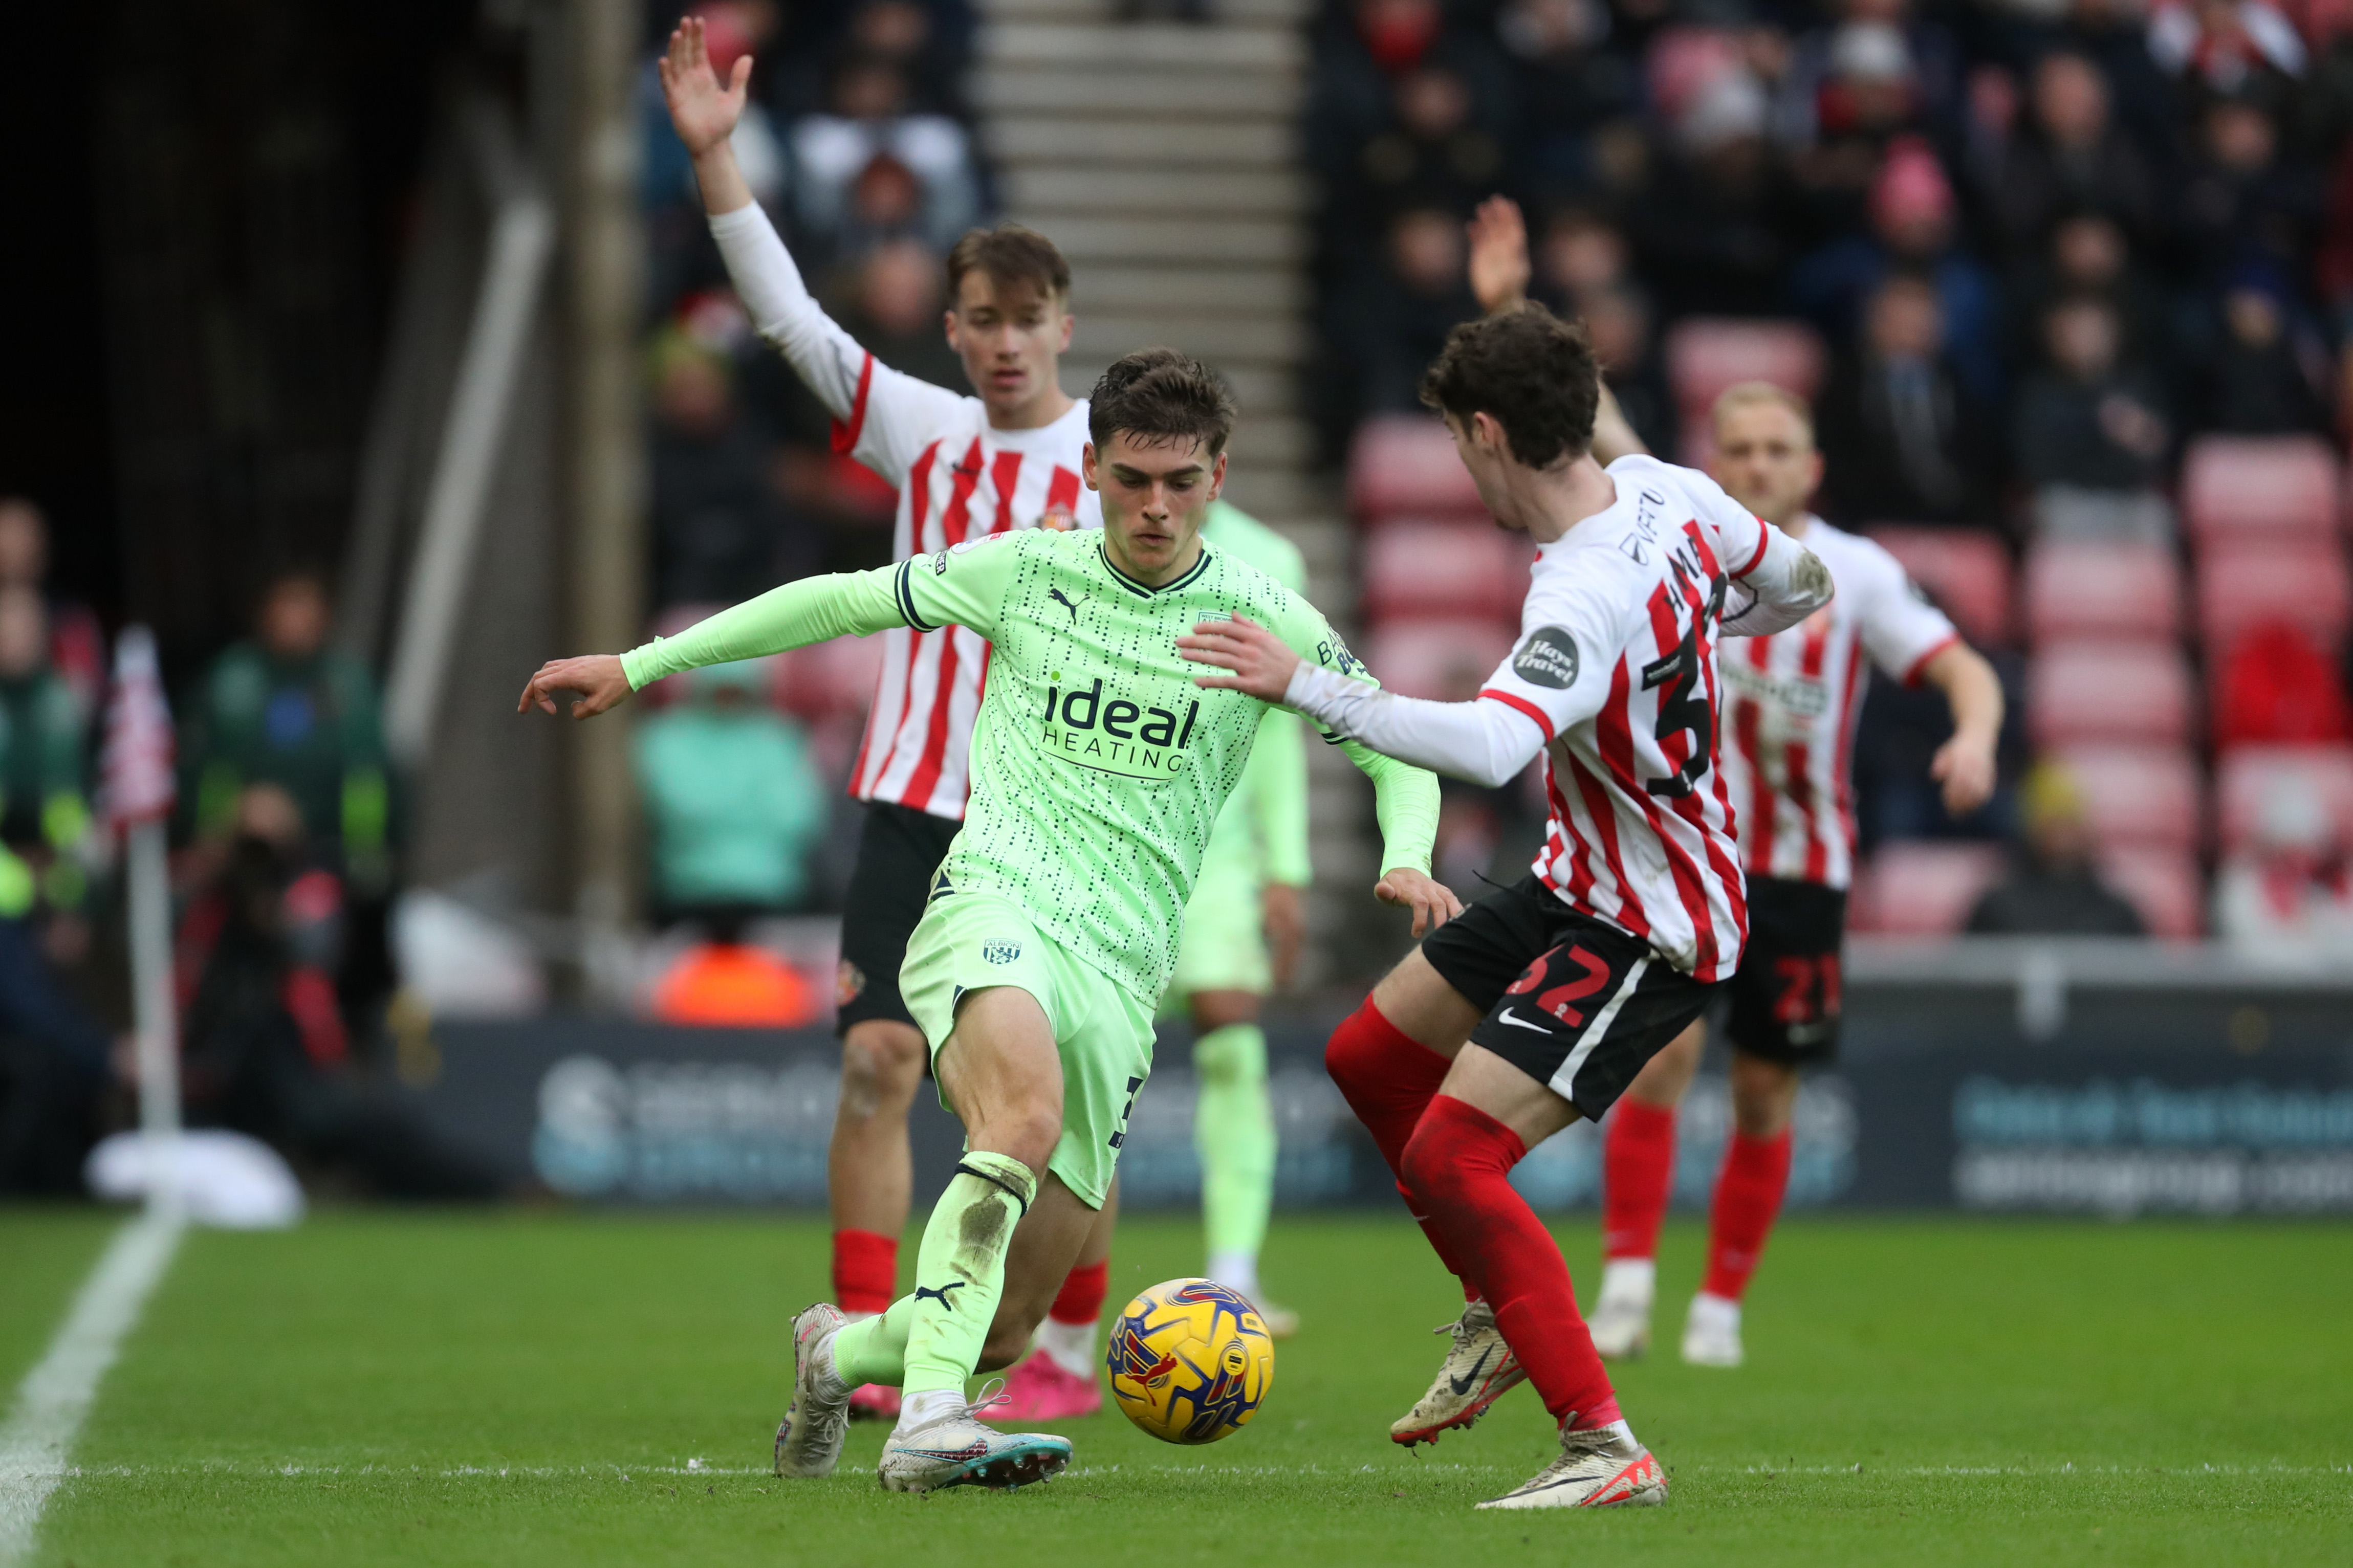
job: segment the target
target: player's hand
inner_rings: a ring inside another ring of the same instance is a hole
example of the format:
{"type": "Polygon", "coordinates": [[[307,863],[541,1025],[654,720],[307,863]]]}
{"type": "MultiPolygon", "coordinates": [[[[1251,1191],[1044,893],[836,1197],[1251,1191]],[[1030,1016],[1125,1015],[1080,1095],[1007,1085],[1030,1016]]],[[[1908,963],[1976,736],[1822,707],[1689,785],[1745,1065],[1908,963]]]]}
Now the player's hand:
{"type": "Polygon", "coordinates": [[[1273,981],[1277,990],[1288,989],[1295,972],[1305,935],[1305,920],[1300,889],[1290,885],[1269,882],[1261,890],[1262,933],[1269,947],[1273,981]]]}
{"type": "Polygon", "coordinates": [[[1411,933],[1418,940],[1461,912],[1462,905],[1451,891],[1421,872],[1398,868],[1386,873],[1375,888],[1376,896],[1383,902],[1411,909],[1414,914],[1411,933]]]}
{"type": "Polygon", "coordinates": [[[1997,773],[1994,738],[1957,732],[1936,752],[1930,770],[1931,777],[1942,785],[1942,801],[1948,815],[1956,818],[1963,817],[1986,803],[1994,790],[1997,773]]]}
{"type": "Polygon", "coordinates": [[[658,61],[658,73],[675,131],[691,156],[699,156],[731,136],[745,106],[753,59],[747,54],[735,60],[728,81],[722,85],[709,58],[703,20],[690,16],[671,33],[666,56],[658,61]]]}
{"type": "Polygon", "coordinates": [[[1467,226],[1469,282],[1483,311],[1491,315],[1523,302],[1532,273],[1525,221],[1517,205],[1508,197],[1495,195],[1481,204],[1467,226]]]}
{"type": "Polygon", "coordinates": [[[557,695],[569,692],[577,696],[571,707],[572,717],[586,720],[618,705],[633,693],[620,658],[614,656],[597,655],[550,661],[540,668],[524,688],[517,710],[525,713],[534,705],[552,716],[557,713],[557,695]]]}
{"type": "Polygon", "coordinates": [[[1198,674],[1195,684],[1206,688],[1235,689],[1271,703],[1282,703],[1293,675],[1302,662],[1296,652],[1271,632],[1239,614],[1229,620],[1198,622],[1191,636],[1176,639],[1183,658],[1230,672],[1225,675],[1198,674]]]}

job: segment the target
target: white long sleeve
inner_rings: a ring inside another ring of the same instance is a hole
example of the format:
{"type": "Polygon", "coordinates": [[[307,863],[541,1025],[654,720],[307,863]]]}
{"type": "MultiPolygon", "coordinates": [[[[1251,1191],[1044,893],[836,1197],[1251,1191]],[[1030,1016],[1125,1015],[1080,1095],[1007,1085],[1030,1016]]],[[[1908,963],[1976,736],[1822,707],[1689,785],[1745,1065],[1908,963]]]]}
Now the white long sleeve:
{"type": "Polygon", "coordinates": [[[1766,532],[1765,548],[1756,564],[1733,579],[1734,598],[1720,622],[1723,635],[1734,637],[1768,636],[1799,625],[1831,601],[1835,588],[1830,572],[1809,549],[1770,523],[1761,525],[1766,532]],[[1744,590],[1747,602],[1739,602],[1744,590]]]}
{"type": "Polygon", "coordinates": [[[1283,705],[1311,717],[1335,732],[1385,755],[1490,787],[1499,787],[1518,775],[1544,747],[1547,738],[1532,719],[1504,702],[1483,699],[1464,702],[1443,702],[1403,697],[1303,661],[1286,689],[1283,705]]]}

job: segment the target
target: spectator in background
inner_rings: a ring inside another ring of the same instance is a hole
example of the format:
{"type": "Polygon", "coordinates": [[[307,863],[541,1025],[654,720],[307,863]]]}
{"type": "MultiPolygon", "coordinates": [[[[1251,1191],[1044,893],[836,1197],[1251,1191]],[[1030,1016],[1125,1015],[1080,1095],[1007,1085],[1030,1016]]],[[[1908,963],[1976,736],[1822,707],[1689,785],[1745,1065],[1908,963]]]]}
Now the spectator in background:
{"type": "Polygon", "coordinates": [[[29,919],[36,900],[32,874],[5,848],[0,848],[0,1195],[64,1197],[80,1195],[83,1162],[96,1136],[101,1096],[115,1069],[116,1047],[106,1030],[70,996],[47,961],[29,919]]]}
{"type": "Polygon", "coordinates": [[[1630,208],[1631,233],[1641,275],[1668,315],[1703,314],[1748,316],[1778,314],[1782,308],[1784,275],[1793,254],[1798,216],[1790,189],[1765,139],[1767,104],[1763,88],[1743,68],[1716,76],[1695,92],[1674,123],[1674,150],[1646,195],[1630,208]]]}
{"type": "Polygon", "coordinates": [[[2156,178],[2147,160],[2114,121],[2107,85],[2097,66],[2082,55],[2061,51],[2045,56],[2033,68],[2030,123],[2024,133],[2008,136],[1984,168],[1986,185],[1979,195],[2013,257],[2031,254],[2042,245],[2052,225],[2067,211],[2089,209],[2109,213],[2137,243],[2145,243],[2158,231],[2158,200],[2156,178]]]}
{"type": "Polygon", "coordinates": [[[2276,779],[2263,796],[2250,845],[2226,858],[2217,876],[2213,900],[2215,931],[2223,941],[2251,959],[2293,964],[2341,964],[2353,960],[2353,878],[2321,800],[2306,781],[2290,776],[2276,779]]]}
{"type": "Polygon", "coordinates": [[[710,667],[691,678],[684,700],[646,718],[635,731],[636,771],[649,818],[655,900],[671,917],[717,907],[775,912],[797,908],[808,896],[808,856],[828,818],[828,792],[811,760],[802,726],[763,703],[774,661],[762,659],[710,667]]]}
{"type": "Polygon", "coordinates": [[[2087,58],[2097,68],[2107,86],[2117,118],[2138,149],[2159,169],[2173,162],[2179,145],[2179,97],[2175,85],[2156,63],[2148,49],[2145,4],[2140,0],[2065,0],[2063,16],[2053,28],[2029,28],[2031,57],[2054,48],[2087,58]]]}
{"type": "MultiPolygon", "coordinates": [[[[764,91],[777,115],[789,121],[819,110],[824,105],[829,65],[847,55],[861,56],[891,64],[905,83],[908,111],[969,121],[965,79],[969,67],[971,19],[965,7],[928,0],[862,0],[850,7],[832,38],[802,42],[776,53],[776,63],[764,91]]],[[[713,66],[724,74],[713,47],[713,66]]]]}
{"type": "Polygon", "coordinates": [[[1598,125],[1627,119],[1633,112],[1639,82],[1626,56],[1609,47],[1612,17],[1603,0],[1506,0],[1497,16],[1497,33],[1511,59],[1523,115],[1520,135],[1526,183],[1545,193],[1589,190],[1601,182],[1591,160],[1591,133],[1598,125]]]}
{"type": "Polygon", "coordinates": [[[2026,260],[2015,270],[2011,293],[2012,359],[2029,364],[2042,357],[2046,312],[2060,300],[2073,296],[2096,297],[2109,303],[2119,327],[2119,360],[2142,366],[2161,381],[2170,375],[2176,356],[2170,300],[2137,262],[2125,230],[2108,214],[2088,209],[2071,213],[2058,220],[2042,252],[2026,260]]]}
{"type": "Polygon", "coordinates": [[[183,1081],[192,1124],[225,1126],[268,1142],[298,1164],[385,1197],[436,1201],[497,1197],[501,1183],[491,1168],[444,1141],[406,1105],[373,1089],[357,1073],[332,977],[343,933],[340,893],[332,871],[313,861],[299,799],[272,783],[241,788],[231,804],[228,839],[218,869],[190,900],[174,942],[185,1012],[183,1081]]]}
{"type": "Polygon", "coordinates": [[[1970,933],[2001,935],[2144,935],[2146,928],[2136,909],[2102,882],[2092,863],[2093,842],[2079,791],[2072,776],[2057,763],[2042,763],[2030,773],[2021,792],[2025,821],[2025,842],[2008,877],[1980,898],[1966,927],[1970,933]]]}
{"type": "Polygon", "coordinates": [[[85,720],[94,715],[107,679],[106,638],[97,617],[88,605],[51,592],[47,583],[50,552],[48,523],[37,505],[21,497],[0,498],[0,587],[23,587],[41,594],[47,613],[49,667],[71,693],[85,720]]]}
{"type": "Polygon", "coordinates": [[[1851,234],[1818,250],[1798,267],[1791,288],[1799,306],[1835,342],[1851,342],[1863,303],[1894,269],[1917,272],[1932,279],[1937,292],[1952,363],[1970,396],[1988,407],[1998,400],[2002,384],[1998,290],[1987,270],[1957,243],[1957,201],[1942,166],[1925,139],[1905,136],[1890,145],[1870,193],[1870,231],[1851,234]]]}
{"type": "Polygon", "coordinates": [[[767,445],[734,405],[730,364],[724,356],[674,325],[659,333],[650,354],[654,384],[651,478],[656,590],[659,605],[739,602],[807,573],[815,563],[817,542],[803,530],[789,528],[767,479],[767,445]]]}
{"type": "Polygon", "coordinates": [[[2160,484],[2171,435],[2162,392],[2153,375],[2120,363],[2120,331],[2114,306],[2095,295],[2067,297],[2050,308],[2044,318],[2047,365],[2026,380],[2013,408],[2012,451],[2021,478],[2036,488],[2062,487],[2088,491],[2142,492],[2160,484]]]}
{"type": "MultiPolygon", "coordinates": [[[[1786,118],[1783,134],[1794,140],[1790,159],[1818,230],[1835,232],[1859,226],[1887,147],[1896,139],[1916,137],[1926,125],[1919,68],[1904,30],[1882,16],[1852,16],[1827,36],[1826,75],[1812,95],[1812,116],[1786,118]]],[[[1866,12],[1886,9],[1882,0],[1859,0],[1854,8],[1866,12]]]]}
{"type": "Polygon", "coordinates": [[[1836,7],[1840,22],[1810,31],[1797,41],[1777,94],[1775,121],[1778,137],[1793,149],[1808,148],[1856,124],[1874,122],[1891,128],[1910,121],[1941,141],[1950,135],[1958,120],[1962,92],[1961,56],[1951,35],[1937,23],[1918,18],[1906,0],[1846,0],[1836,7]]]}
{"type": "Polygon", "coordinates": [[[77,911],[84,901],[85,881],[79,853],[91,821],[87,795],[88,730],[83,712],[69,689],[50,665],[47,610],[39,595],[27,585],[0,584],[0,842],[27,863],[52,910],[77,911]]]}
{"type": "Polygon", "coordinates": [[[2319,226],[2325,205],[2325,189],[2316,172],[2282,153],[2276,119],[2263,97],[2251,91],[2242,96],[2212,99],[2201,116],[2200,144],[2178,198],[2179,236],[2185,262],[2196,279],[2209,281],[2247,260],[2268,260],[2283,268],[2300,268],[2319,226]]]}
{"type": "Polygon", "coordinates": [[[1462,215],[1501,181],[1505,163],[1502,141],[1473,118],[1471,88],[1459,72],[1440,64],[1424,64],[1400,75],[1392,87],[1393,111],[1389,123],[1362,144],[1345,205],[1353,215],[1352,230],[1377,234],[1385,218],[1409,206],[1430,206],[1462,215]]]}
{"type": "Polygon", "coordinates": [[[2302,329],[2284,280],[2274,267],[2259,260],[2236,267],[2222,287],[2216,311],[2220,325],[2196,381],[2200,393],[2198,429],[2246,435],[2326,433],[2330,425],[2321,392],[2329,370],[2327,349],[2302,329]]]}
{"type": "Polygon", "coordinates": [[[855,52],[836,63],[827,112],[806,116],[790,129],[791,205],[797,247],[814,260],[848,255],[848,242],[861,229],[869,233],[906,207],[898,222],[944,253],[979,215],[980,191],[969,136],[964,126],[942,114],[911,111],[907,80],[899,65],[887,56],[855,52]]]}
{"type": "Polygon", "coordinates": [[[269,784],[291,801],[302,835],[348,877],[355,891],[372,899],[388,889],[392,870],[393,800],[375,684],[364,664],[327,644],[332,608],[323,580],[313,570],[297,569],[273,574],[261,594],[255,639],[234,645],[220,656],[204,680],[184,731],[182,801],[193,809],[195,835],[219,847],[237,834],[238,803],[252,785],[269,784]]]}
{"type": "Polygon", "coordinates": [[[1900,271],[1888,278],[1868,299],[1859,345],[1837,362],[1820,405],[1821,446],[1828,468],[1821,510],[1844,527],[1885,521],[1959,522],[1977,521],[1987,503],[1983,485],[1989,453],[1977,408],[1949,365],[1940,298],[1932,281],[1916,274],[1900,271]]]}
{"type": "Polygon", "coordinates": [[[1662,356],[1655,352],[1648,307],[1640,292],[1623,284],[1587,291],[1580,298],[1579,313],[1605,380],[1619,403],[1621,414],[1651,452],[1675,452],[1678,429],[1676,403],[1663,369],[1662,356]]]}
{"type": "Polygon", "coordinates": [[[1419,411],[1419,381],[1454,325],[1480,314],[1465,278],[1465,243],[1461,224],[1445,209],[1421,206],[1406,209],[1392,220],[1381,256],[1384,267],[1378,273],[1357,280],[1341,294],[1329,319],[1327,340],[1339,354],[1326,395],[1338,420],[1332,433],[1336,442],[1366,413],[1419,411]]]}

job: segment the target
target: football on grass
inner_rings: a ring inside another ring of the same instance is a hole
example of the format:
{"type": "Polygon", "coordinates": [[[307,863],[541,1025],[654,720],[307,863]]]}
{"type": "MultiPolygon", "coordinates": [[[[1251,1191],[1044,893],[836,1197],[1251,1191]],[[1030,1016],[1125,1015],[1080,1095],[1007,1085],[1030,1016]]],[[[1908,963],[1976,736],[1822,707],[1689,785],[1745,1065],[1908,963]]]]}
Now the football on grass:
{"type": "Polygon", "coordinates": [[[1244,1298],[1208,1279],[1180,1279],[1154,1286],[1130,1301],[1113,1324],[1106,1352],[1112,1389],[1121,1409],[1140,1429],[1168,1443],[1193,1445],[1219,1441],[1249,1422],[1271,1387],[1273,1344],[1256,1309],[1244,1298]]]}

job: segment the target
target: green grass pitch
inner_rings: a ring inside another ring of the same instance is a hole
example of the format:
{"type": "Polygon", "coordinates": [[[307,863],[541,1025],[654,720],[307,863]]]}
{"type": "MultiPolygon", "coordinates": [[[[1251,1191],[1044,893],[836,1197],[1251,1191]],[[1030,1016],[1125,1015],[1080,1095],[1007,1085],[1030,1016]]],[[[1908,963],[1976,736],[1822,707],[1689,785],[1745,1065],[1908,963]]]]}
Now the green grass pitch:
{"type": "MultiPolygon", "coordinates": [[[[788,1368],[782,1352],[789,1314],[822,1289],[823,1226],[809,1218],[325,1213],[290,1234],[192,1236],[101,1391],[68,1482],[50,1501],[35,1561],[46,1564],[810,1564],[1535,1563],[2338,1563],[2353,1562],[2353,1228],[1807,1220],[1783,1226],[1751,1300],[1746,1370],[1689,1370],[1668,1353],[1621,1372],[1624,1407],[1672,1473],[1669,1507],[1599,1515],[1475,1515],[1469,1505],[1526,1477],[1547,1457],[1547,1423],[1529,1391],[1416,1458],[1386,1442],[1386,1427],[1430,1375],[1451,1303],[1443,1278],[1402,1215],[1283,1220],[1268,1248],[1269,1289],[1303,1313],[1303,1335],[1280,1347],[1273,1394],[1248,1430],[1203,1450],[1156,1445],[1113,1413],[1069,1426],[1078,1458],[1064,1479],[1010,1496],[965,1489],[921,1499],[881,1493],[871,1478],[880,1434],[860,1427],[831,1481],[780,1483],[765,1472],[788,1368]]],[[[114,1221],[99,1214],[0,1212],[0,1357],[9,1386],[37,1356],[114,1221]]],[[[1196,1268],[1198,1231],[1176,1219],[1133,1218],[1114,1258],[1114,1307],[1128,1290],[1196,1268]]],[[[1700,1264],[1697,1230],[1674,1227],[1662,1260],[1661,1330],[1670,1342],[1700,1264]]],[[[1573,1221],[1560,1232],[1582,1285],[1597,1274],[1593,1226],[1573,1221]]]]}

